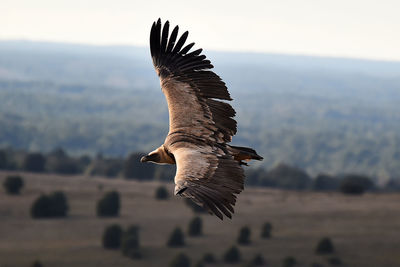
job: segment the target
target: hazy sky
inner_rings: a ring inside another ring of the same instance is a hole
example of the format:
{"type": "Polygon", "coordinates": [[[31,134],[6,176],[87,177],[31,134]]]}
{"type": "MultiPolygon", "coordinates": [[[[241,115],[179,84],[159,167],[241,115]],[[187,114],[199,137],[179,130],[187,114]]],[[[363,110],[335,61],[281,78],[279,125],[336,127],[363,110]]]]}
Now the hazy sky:
{"type": "Polygon", "coordinates": [[[156,18],[169,19],[172,25],[179,24],[182,30],[190,30],[189,40],[196,42],[197,46],[210,50],[233,50],[322,55],[393,60],[400,60],[400,0],[334,0],[330,1],[314,0],[291,1],[287,0],[272,1],[234,0],[225,1],[211,0],[188,1],[156,0],[135,1],[129,0],[115,0],[111,1],[99,0],[1,0],[0,19],[0,39],[21,39],[108,45],[115,44],[148,46],[150,25],[156,18]]]}

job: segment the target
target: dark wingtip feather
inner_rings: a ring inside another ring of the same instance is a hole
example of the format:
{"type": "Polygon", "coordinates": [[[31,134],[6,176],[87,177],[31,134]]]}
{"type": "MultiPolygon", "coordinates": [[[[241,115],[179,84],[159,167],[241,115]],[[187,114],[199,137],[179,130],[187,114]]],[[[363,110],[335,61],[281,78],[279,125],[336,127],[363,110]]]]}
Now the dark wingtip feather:
{"type": "Polygon", "coordinates": [[[167,73],[173,74],[176,73],[184,73],[188,71],[196,71],[209,69],[214,67],[206,58],[202,53],[203,49],[198,49],[194,51],[190,52],[191,48],[195,45],[191,43],[185,46],[186,41],[189,33],[186,31],[177,39],[178,36],[179,26],[175,26],[171,33],[169,33],[169,29],[170,25],[168,20],[162,25],[161,17],[155,22],[153,23],[150,36],[150,49],[154,64],[157,69],[168,69],[167,73]]]}
{"type": "Polygon", "coordinates": [[[184,55],[185,54],[196,44],[193,42],[187,45],[182,49],[180,53],[184,55]]]}
{"type": "Polygon", "coordinates": [[[166,49],[167,41],[168,43],[169,26],[169,21],[166,21],[163,27],[161,39],[161,46],[160,48],[162,53],[164,53],[166,49]]]}
{"type": "Polygon", "coordinates": [[[174,48],[172,52],[173,53],[179,53],[179,52],[186,41],[186,40],[188,36],[188,31],[185,31],[179,39],[174,48]]]}
{"type": "Polygon", "coordinates": [[[207,196],[200,192],[192,192],[192,193],[194,196],[202,201],[208,209],[210,211],[215,215],[222,220],[223,220],[223,216],[221,212],[218,210],[216,206],[207,196]]]}
{"type": "Polygon", "coordinates": [[[167,54],[172,52],[173,47],[174,47],[177,36],[179,31],[179,27],[177,26],[175,26],[170,36],[169,37],[168,45],[166,51],[167,54]]]}
{"type": "MultiPolygon", "coordinates": [[[[190,43],[185,46],[189,32],[185,31],[178,39],[179,26],[175,26],[171,32],[169,32],[170,25],[168,19],[163,25],[160,18],[152,25],[150,37],[150,48],[154,66],[157,70],[158,74],[162,79],[170,76],[174,76],[180,81],[189,83],[197,88],[201,96],[207,98],[211,98],[227,100],[232,100],[224,83],[219,76],[212,72],[206,70],[214,68],[214,67],[204,54],[202,56],[203,49],[200,48],[194,51],[190,51],[193,47],[195,43],[190,43]]],[[[231,136],[236,133],[236,127],[232,121],[225,121],[224,118],[222,124],[228,126],[229,130],[224,135],[224,140],[230,141],[231,136]]]]}
{"type": "Polygon", "coordinates": [[[198,49],[194,51],[187,54],[187,56],[197,56],[201,54],[199,53],[201,53],[203,49],[201,48],[199,49],[198,49]]]}

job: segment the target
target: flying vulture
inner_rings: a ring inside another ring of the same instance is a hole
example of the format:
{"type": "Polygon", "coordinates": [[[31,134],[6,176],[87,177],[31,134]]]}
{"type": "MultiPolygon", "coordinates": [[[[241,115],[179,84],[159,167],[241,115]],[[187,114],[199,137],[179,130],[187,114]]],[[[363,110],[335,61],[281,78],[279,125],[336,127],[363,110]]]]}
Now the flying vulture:
{"type": "Polygon", "coordinates": [[[236,201],[236,195],[242,191],[245,177],[241,165],[247,165],[246,161],[253,159],[260,160],[264,159],[251,148],[228,145],[237,130],[237,122],[233,119],[235,112],[231,105],[220,100],[232,100],[225,84],[218,75],[210,70],[213,66],[206,56],[201,54],[202,49],[190,51],[194,43],[184,46],[188,35],[188,31],[184,32],[178,39],[178,25],[169,34],[169,24],[168,20],[163,26],[159,18],[152,26],[150,36],[150,47],[153,63],[160,80],[161,88],[166,97],[169,113],[169,132],[163,144],[155,150],[141,158],[141,162],[152,162],[160,164],[177,164],[177,169],[175,177],[175,194],[189,198],[209,212],[223,219],[223,214],[230,218],[234,212],[233,207],[236,201]]]}

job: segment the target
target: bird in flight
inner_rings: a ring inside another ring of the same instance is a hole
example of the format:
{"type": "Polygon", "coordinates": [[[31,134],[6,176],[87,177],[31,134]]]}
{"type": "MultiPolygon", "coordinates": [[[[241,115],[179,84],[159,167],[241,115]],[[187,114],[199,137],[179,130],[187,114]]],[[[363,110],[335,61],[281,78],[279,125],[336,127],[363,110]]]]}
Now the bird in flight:
{"type": "Polygon", "coordinates": [[[163,26],[159,18],[152,26],[150,36],[150,47],[153,63],[160,80],[161,88],[166,98],[169,112],[169,132],[163,144],[147,155],[141,158],[141,162],[152,162],[160,164],[176,164],[175,187],[175,194],[189,198],[212,214],[214,214],[222,220],[224,215],[231,218],[234,211],[233,207],[236,201],[236,195],[242,191],[245,177],[242,166],[252,159],[260,160],[264,159],[251,148],[228,145],[237,130],[237,123],[233,118],[236,112],[229,103],[220,100],[232,100],[225,84],[218,75],[211,71],[213,66],[206,56],[201,54],[202,49],[190,51],[194,44],[193,42],[184,46],[188,35],[188,31],[184,32],[178,39],[178,25],[169,33],[170,26],[168,20],[163,26]]]}

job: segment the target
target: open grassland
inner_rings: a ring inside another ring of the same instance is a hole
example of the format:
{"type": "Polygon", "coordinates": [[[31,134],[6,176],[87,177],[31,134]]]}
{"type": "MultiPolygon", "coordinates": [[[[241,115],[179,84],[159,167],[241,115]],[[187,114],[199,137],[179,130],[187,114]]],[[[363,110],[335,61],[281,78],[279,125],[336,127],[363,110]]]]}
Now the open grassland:
{"type": "MultiPolygon", "coordinates": [[[[291,256],[295,257],[299,266],[310,266],[314,261],[329,267],[326,256],[319,256],[314,253],[317,242],[323,237],[327,236],[331,238],[336,248],[335,256],[339,257],[346,266],[374,267],[381,266],[400,266],[400,194],[366,194],[362,196],[347,196],[337,193],[296,192],[255,188],[248,188],[239,196],[233,220],[221,220],[206,214],[201,215],[204,225],[204,236],[195,238],[186,237],[187,246],[183,248],[167,248],[165,244],[171,232],[176,226],[180,226],[186,233],[188,222],[195,216],[181,198],[173,197],[165,201],[154,199],[155,189],[161,184],[156,182],[142,182],[113,179],[21,173],[26,184],[20,196],[5,195],[4,189],[0,189],[0,267],[29,266],[34,260],[39,259],[45,267],[136,266],[167,266],[170,261],[178,252],[183,251],[195,262],[206,252],[213,252],[220,262],[216,266],[223,266],[221,259],[222,255],[236,240],[239,229],[243,226],[250,226],[252,233],[252,243],[248,246],[239,246],[244,263],[260,252],[271,266],[281,266],[283,257],[291,256]],[[140,260],[132,260],[121,255],[120,251],[106,250],[101,247],[101,238],[104,228],[112,223],[117,223],[124,227],[134,224],[140,225],[141,246],[144,258],[140,260]],[[68,198],[70,209],[68,218],[63,219],[31,219],[30,214],[31,203],[42,193],[48,193],[57,190],[63,190],[68,198]],[[120,218],[97,218],[95,212],[96,202],[109,190],[116,190],[121,194],[122,208],[120,218]],[[272,239],[260,239],[261,224],[268,221],[273,224],[272,239]]],[[[11,173],[0,171],[0,184],[11,173]]],[[[173,192],[173,184],[165,184],[170,192],[173,192]]]]}

